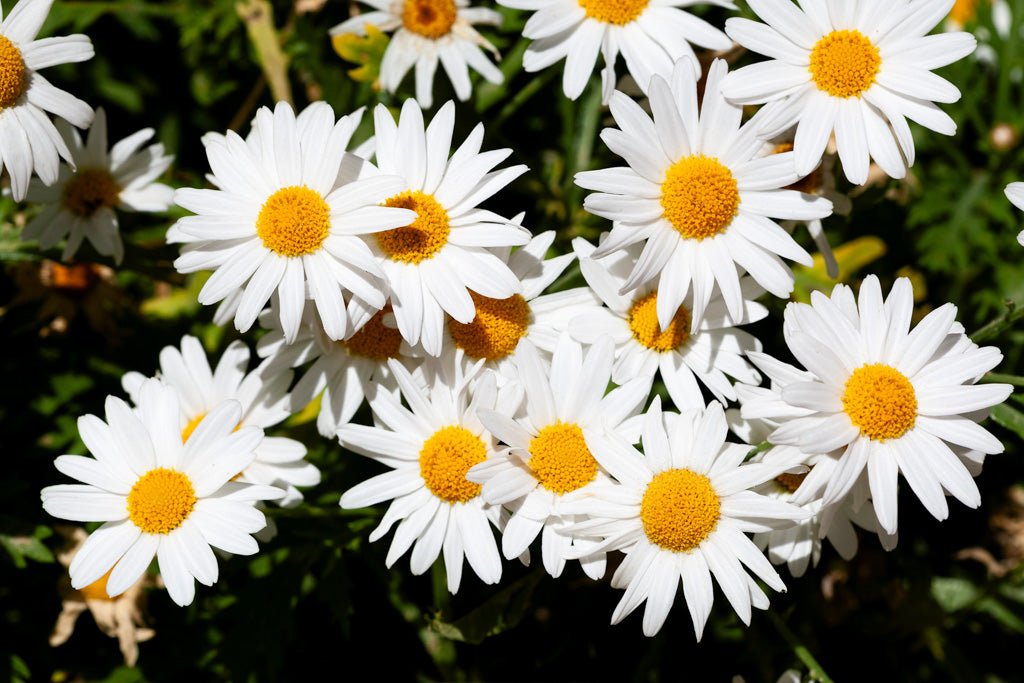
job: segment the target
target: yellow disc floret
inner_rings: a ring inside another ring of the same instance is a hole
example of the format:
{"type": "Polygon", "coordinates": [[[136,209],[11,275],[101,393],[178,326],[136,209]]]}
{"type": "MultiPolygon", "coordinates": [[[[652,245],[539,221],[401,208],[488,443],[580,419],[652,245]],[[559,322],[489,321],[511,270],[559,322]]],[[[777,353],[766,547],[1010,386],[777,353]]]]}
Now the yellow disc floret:
{"type": "Polygon", "coordinates": [[[639,17],[648,6],[650,0],[578,0],[588,17],[597,21],[621,26],[630,23],[639,17]]]}
{"type": "Polygon", "coordinates": [[[304,185],[281,188],[270,196],[262,206],[256,222],[257,234],[267,248],[282,256],[295,257],[317,252],[328,235],[330,226],[330,209],[320,193],[304,185]]]}
{"type": "Polygon", "coordinates": [[[417,212],[417,218],[413,223],[407,226],[376,233],[377,242],[388,257],[396,261],[415,264],[434,257],[447,243],[450,231],[448,214],[442,205],[432,196],[419,191],[407,191],[388,199],[385,203],[387,207],[408,209],[417,212]]]}
{"type": "Polygon", "coordinates": [[[917,413],[917,403],[915,390],[908,378],[894,368],[884,364],[867,364],[855,370],[846,382],[842,398],[844,410],[854,425],[860,429],[862,435],[878,441],[899,438],[914,426],[917,413]]]}
{"type": "Polygon", "coordinates": [[[404,0],[402,12],[402,23],[405,29],[427,38],[436,40],[450,33],[457,17],[457,9],[454,0],[404,0]]]}
{"type": "Polygon", "coordinates": [[[656,309],[658,292],[654,291],[636,300],[631,307],[628,316],[628,322],[635,340],[646,347],[661,353],[668,352],[679,348],[688,341],[691,321],[690,312],[683,306],[679,307],[667,329],[662,330],[658,323],[656,309]]]}
{"type": "Polygon", "coordinates": [[[62,205],[66,210],[77,217],[88,218],[104,207],[111,208],[118,204],[121,189],[109,171],[101,168],[89,168],[80,170],[69,179],[63,190],[61,199],[62,205]]]}
{"type": "Polygon", "coordinates": [[[714,237],[727,229],[738,212],[740,198],[737,183],[730,170],[715,158],[698,155],[683,158],[668,169],[661,187],[661,202],[664,217],[684,238],[698,240],[714,237]]]}
{"type": "Polygon", "coordinates": [[[956,27],[961,28],[975,19],[977,8],[977,0],[955,0],[954,4],[949,13],[948,18],[956,27]]]}
{"type": "Polygon", "coordinates": [[[206,412],[202,412],[190,420],[182,430],[182,441],[183,443],[187,442],[195,430],[206,416],[206,412]]]}
{"type": "Polygon", "coordinates": [[[162,467],[151,470],[136,481],[127,498],[127,504],[129,519],[144,532],[152,534],[166,534],[177,528],[191,513],[197,500],[191,480],[183,473],[176,470],[162,467]]]}
{"type": "Polygon", "coordinates": [[[462,426],[448,426],[437,431],[425,441],[420,452],[420,472],[428,490],[438,498],[449,503],[466,502],[480,495],[481,485],[466,480],[466,474],[470,468],[486,459],[487,450],[483,440],[462,426]]]}
{"type": "Polygon", "coordinates": [[[836,30],[821,38],[815,45],[811,53],[809,69],[814,82],[819,89],[835,97],[844,98],[859,96],[873,85],[881,65],[881,58],[878,48],[865,36],[857,30],[836,30]]]}
{"type": "Polygon", "coordinates": [[[531,456],[528,464],[540,484],[545,488],[558,494],[570,492],[581,488],[595,479],[598,470],[597,463],[587,445],[582,431],[578,425],[559,421],[540,430],[539,434],[530,441],[529,450],[531,456]]]}
{"type": "Polygon", "coordinates": [[[6,37],[0,34],[0,110],[14,105],[23,93],[28,83],[27,75],[23,58],[19,49],[6,37]]]}
{"type": "Polygon", "coordinates": [[[780,488],[789,493],[794,493],[801,486],[809,471],[798,474],[784,473],[777,476],[774,481],[780,488]]]}
{"type": "Polygon", "coordinates": [[[402,339],[399,330],[385,325],[382,319],[392,311],[390,304],[374,315],[349,339],[339,342],[350,354],[380,362],[385,362],[389,359],[398,357],[402,339]]]}
{"type": "Polygon", "coordinates": [[[114,599],[109,596],[107,590],[107,583],[113,570],[113,567],[98,580],[78,590],[86,600],[101,600],[110,601],[114,599]]]}
{"type": "Polygon", "coordinates": [[[720,500],[707,476],[685,469],[670,469],[654,475],[641,500],[640,516],[646,536],[653,543],[665,549],[677,552],[687,552],[695,548],[715,530],[720,516],[720,500]]]}
{"type": "Polygon", "coordinates": [[[506,357],[515,350],[521,338],[526,335],[530,321],[530,307],[522,296],[517,294],[505,299],[494,299],[470,292],[476,311],[476,317],[469,324],[463,324],[453,320],[449,320],[449,329],[456,345],[464,350],[467,355],[475,359],[497,360],[506,357]]]}

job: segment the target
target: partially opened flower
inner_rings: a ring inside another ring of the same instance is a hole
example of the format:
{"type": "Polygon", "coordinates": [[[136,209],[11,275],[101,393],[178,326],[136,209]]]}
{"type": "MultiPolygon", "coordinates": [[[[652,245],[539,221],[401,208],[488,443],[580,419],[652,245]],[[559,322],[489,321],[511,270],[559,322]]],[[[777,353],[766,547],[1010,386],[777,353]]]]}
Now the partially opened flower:
{"type": "Polygon", "coordinates": [[[664,331],[691,291],[690,331],[697,332],[714,291],[720,291],[727,310],[734,321],[742,319],[744,299],[739,278],[745,270],[756,283],[776,296],[789,297],[795,279],[782,257],[810,266],[812,257],[772,219],[810,220],[831,214],[832,204],[826,199],[784,188],[798,180],[791,152],[760,157],[761,143],[753,133],[754,120],[741,126],[742,108],[725,101],[719,87],[729,68],[719,59],[711,65],[698,114],[697,74],[687,60],[679,60],[670,75],[653,77],[649,93],[653,119],[622,92],[614,95],[609,106],[619,128],[602,130],[601,139],[629,165],[576,174],[577,185],[597,192],[586,197],[584,206],[589,212],[613,220],[613,229],[592,254],[596,260],[640,242],[645,246],[619,293],[626,294],[650,283],[657,287],[657,322],[664,331]]]}
{"type": "MultiPolygon", "coordinates": [[[[281,364],[265,363],[247,374],[250,358],[250,351],[242,341],[232,342],[225,350],[213,370],[197,337],[184,336],[179,349],[172,346],[164,347],[160,354],[159,379],[176,390],[180,401],[181,440],[187,442],[203,419],[226,400],[239,401],[243,413],[236,427],[251,426],[268,429],[290,417],[292,405],[288,391],[294,374],[281,364]]],[[[297,487],[315,486],[320,480],[319,469],[305,460],[306,448],[300,441],[284,437],[265,436],[256,448],[254,461],[236,474],[234,480],[279,487],[284,493],[280,505],[293,506],[304,498],[297,487]]],[[[137,372],[129,372],[122,377],[122,385],[134,402],[141,400],[141,389],[148,378],[137,372]]]]}
{"type": "Polygon", "coordinates": [[[380,63],[380,86],[387,92],[394,93],[410,69],[414,69],[416,98],[422,107],[430,108],[433,101],[433,79],[439,63],[445,70],[458,98],[464,101],[470,97],[472,89],[469,70],[477,71],[489,82],[500,85],[504,80],[501,72],[488,58],[483,49],[497,57],[497,49],[474,28],[474,24],[500,26],[502,16],[488,7],[469,7],[468,0],[360,0],[373,7],[373,11],[357,14],[331,29],[331,35],[353,33],[365,36],[368,24],[384,32],[394,32],[380,63]]]}
{"type": "Polygon", "coordinates": [[[174,196],[177,204],[199,215],[182,218],[172,228],[174,238],[187,242],[174,266],[180,273],[214,270],[198,295],[200,303],[209,305],[241,293],[233,316],[237,330],[247,331],[273,296],[284,334],[290,342],[297,335],[307,295],[314,300],[326,333],[333,339],[343,338],[351,329],[346,304],[351,293],[376,310],[385,304],[380,278],[383,274],[360,235],[405,225],[416,216],[409,210],[378,205],[403,188],[400,178],[381,175],[354,180],[343,174],[343,166],[369,164],[345,151],[362,115],[361,110],[336,121],[331,107],[322,101],[312,104],[296,116],[288,103],[280,102],[273,111],[262,107],[253,122],[253,134],[246,141],[230,130],[225,136],[204,137],[216,189],[179,189],[174,196]]]}
{"type": "Polygon", "coordinates": [[[46,113],[52,114],[83,130],[93,121],[93,110],[87,103],[52,85],[39,71],[52,66],[89,60],[95,55],[90,38],[82,34],[36,39],[54,0],[20,0],[0,24],[0,147],[2,154],[0,169],[6,168],[10,177],[12,196],[19,201],[25,198],[32,173],[37,173],[45,186],[58,182],[59,157],[72,164],[74,160],[64,140],[46,113]]]}
{"type": "Polygon", "coordinates": [[[218,580],[218,566],[212,547],[234,554],[249,555],[258,552],[257,542],[250,536],[264,528],[267,519],[254,506],[257,501],[281,497],[280,489],[230,480],[251,464],[264,435],[258,427],[235,429],[243,413],[238,401],[227,401],[208,413],[186,443],[182,444],[180,402],[176,390],[152,378],[139,389],[139,408],[134,412],[123,400],[110,396],[106,402],[106,422],[91,414],[79,418],[79,434],[94,458],[64,454],[55,460],[56,469],[84,483],[49,486],[41,491],[43,508],[55,517],[80,522],[104,522],[85,542],[69,566],[72,587],[79,591],[110,572],[105,589],[112,598],[129,589],[143,575],[155,556],[171,599],[181,606],[192,603],[195,593],[194,580],[209,586],[218,580]]]}
{"type": "Polygon", "coordinates": [[[908,119],[946,136],[955,134],[956,122],[933,103],[953,103],[960,99],[960,89],[931,71],[954,62],[973,52],[977,43],[970,33],[927,34],[946,17],[952,3],[948,0],[917,0],[913,2],[874,2],[870,0],[845,0],[841,2],[803,0],[799,6],[787,1],[750,0],[751,8],[766,24],[734,16],[726,22],[726,33],[740,44],[771,59],[736,70],[721,85],[726,98],[739,104],[768,104],[760,114],[759,132],[769,138],[797,125],[794,147],[796,171],[804,177],[818,164],[833,131],[844,172],[851,183],[865,184],[872,159],[892,178],[903,178],[916,157],[908,119]]]}
{"type": "Polygon", "coordinates": [[[108,151],[106,114],[99,108],[84,145],[76,129],[58,121],[58,129],[69,149],[72,161],[67,165],[62,164],[56,183],[48,186],[38,179],[31,180],[27,196],[28,201],[46,204],[42,211],[23,229],[22,239],[38,240],[40,248],[47,249],[66,239],[62,260],[73,258],[84,238],[88,240],[100,255],[112,256],[117,265],[123,260],[124,250],[116,209],[137,212],[163,212],[172,204],[174,188],[154,181],[167,170],[175,157],[165,154],[161,143],[142,148],[155,132],[150,128],[141,130],[115,144],[108,151]]]}
{"type": "Polygon", "coordinates": [[[479,418],[478,411],[493,409],[498,395],[492,372],[471,387],[472,374],[462,374],[463,363],[431,360],[429,389],[419,385],[402,365],[392,359],[391,370],[411,411],[390,393],[380,392],[370,402],[380,426],[345,425],[337,431],[341,445],[392,468],[344,492],[339,503],[345,508],[359,508],[392,500],[379,525],[370,535],[371,543],[386,535],[395,523],[399,524],[385,560],[389,568],[412,547],[411,566],[413,574],[422,574],[443,554],[449,592],[459,591],[464,557],[482,582],[495,585],[501,578],[501,560],[490,524],[501,524],[501,509],[489,506],[481,496],[481,486],[465,477],[470,468],[495,457],[497,444],[479,418]]]}
{"type": "Polygon", "coordinates": [[[714,401],[704,410],[687,410],[680,414],[662,413],[658,399],[643,419],[642,454],[621,437],[613,436],[595,445],[594,456],[614,478],[594,486],[589,495],[576,498],[566,506],[585,519],[570,529],[575,534],[597,539],[599,551],[622,550],[627,554],[612,579],[612,587],[626,589],[611,618],[615,625],[646,601],[642,632],[651,637],[659,631],[674,604],[680,581],[698,641],[702,634],[714,600],[712,575],[743,623],[749,624],[753,607],[767,609],[769,600],[750,573],[778,592],[786,589],[774,568],[746,534],[786,527],[808,515],[803,509],[761,495],[751,490],[794,466],[792,462],[742,464],[751,446],[725,442],[728,430],[722,406],[714,401]]]}
{"type": "Polygon", "coordinates": [[[1003,360],[998,348],[973,345],[955,322],[956,307],[950,303],[933,310],[910,331],[913,306],[911,281],[900,277],[884,301],[877,276],[865,278],[857,299],[849,287],[837,284],[830,297],[814,291],[810,304],[790,304],[785,311],[784,333],[789,350],[808,370],[793,367],[760,353],[750,353],[751,360],[773,378],[773,389],[759,401],[744,401],[743,418],[772,418],[781,424],[768,438],[773,443],[795,446],[808,455],[838,452],[839,463],[829,478],[815,477],[815,485],[809,487],[811,476],[794,501],[801,504],[821,495],[825,507],[843,500],[866,473],[872,502],[881,527],[890,534],[897,530],[897,485],[900,472],[927,510],[940,521],[948,517],[947,493],[971,508],[980,505],[980,494],[971,474],[977,474],[985,454],[1002,453],[1003,444],[979,424],[989,408],[1007,399],[1013,388],[1005,384],[977,384],[979,379],[1003,360]]]}

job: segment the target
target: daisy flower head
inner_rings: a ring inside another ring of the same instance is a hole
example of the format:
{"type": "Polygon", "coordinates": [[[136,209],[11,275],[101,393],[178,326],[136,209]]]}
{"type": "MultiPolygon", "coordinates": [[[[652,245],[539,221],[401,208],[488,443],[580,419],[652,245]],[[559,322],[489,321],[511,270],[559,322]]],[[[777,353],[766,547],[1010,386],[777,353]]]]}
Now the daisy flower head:
{"type": "Polygon", "coordinates": [[[494,409],[498,395],[492,371],[486,371],[481,381],[472,382],[480,364],[465,373],[464,364],[453,356],[448,359],[430,359],[430,382],[422,386],[398,361],[390,360],[391,370],[409,407],[404,407],[397,396],[381,391],[369,401],[379,426],[344,425],[337,432],[341,445],[392,468],[350,489],[341,496],[340,505],[347,509],[365,507],[392,500],[378,527],[369,536],[371,543],[383,537],[398,522],[398,526],[385,560],[389,568],[412,547],[410,563],[413,574],[422,574],[443,554],[449,592],[457,592],[461,582],[463,557],[484,584],[497,584],[501,576],[501,559],[490,524],[501,525],[501,509],[487,504],[481,495],[481,486],[465,476],[471,467],[496,457],[497,443],[478,417],[479,411],[494,409]]]}
{"type": "Polygon", "coordinates": [[[170,186],[155,182],[169,167],[175,157],[165,154],[161,143],[141,148],[155,134],[151,128],[141,130],[115,144],[108,151],[106,114],[99,108],[84,144],[77,130],[60,120],[56,126],[70,153],[71,163],[61,165],[56,182],[48,186],[39,179],[30,180],[27,201],[48,205],[23,229],[22,239],[38,240],[40,248],[47,249],[67,238],[61,259],[66,261],[72,258],[86,237],[100,255],[112,256],[118,265],[123,260],[124,250],[115,209],[140,212],[165,212],[172,203],[174,191],[170,186]]]}
{"type": "Polygon", "coordinates": [[[214,270],[199,294],[199,302],[206,306],[237,295],[234,323],[238,331],[247,331],[273,296],[286,338],[293,341],[298,331],[307,294],[314,301],[327,335],[338,340],[350,331],[345,295],[352,294],[377,310],[385,305],[380,270],[361,235],[408,224],[415,214],[405,209],[378,205],[403,188],[400,178],[379,174],[339,183],[347,164],[369,164],[345,151],[362,115],[361,110],[336,121],[331,107],[323,102],[312,103],[296,117],[290,105],[281,101],[274,109],[261,108],[253,122],[253,132],[246,141],[230,130],[225,136],[207,136],[204,141],[213,174],[209,178],[217,189],[178,189],[174,202],[198,215],[181,218],[172,228],[174,239],[187,242],[174,266],[180,273],[214,270]]]}
{"type": "Polygon", "coordinates": [[[749,6],[766,24],[735,17],[726,21],[726,31],[731,38],[752,51],[769,56],[769,60],[741,68],[727,77],[721,88],[728,99],[739,104],[769,104],[760,114],[759,131],[768,138],[797,124],[794,148],[797,173],[807,175],[817,164],[833,131],[845,175],[854,184],[865,184],[872,158],[891,178],[903,178],[916,155],[908,119],[943,135],[954,135],[957,124],[934,103],[952,103],[960,99],[960,89],[931,71],[954,62],[975,51],[975,36],[962,32],[927,35],[949,12],[952,0],[900,0],[896,2],[803,0],[799,3],[752,0],[749,6]]]}
{"type": "Polygon", "coordinates": [[[612,381],[621,384],[631,378],[642,377],[652,384],[659,373],[677,409],[703,407],[706,403],[700,385],[706,386],[718,401],[724,404],[737,398],[730,377],[745,383],[760,383],[760,375],[744,358],[745,353],[761,349],[760,341],[736,326],[759,321],[768,315],[767,308],[752,300],[764,291],[749,278],[741,277],[740,286],[744,297],[741,317],[738,321],[731,318],[720,293],[716,292],[710,299],[698,331],[692,331],[689,322],[692,307],[685,302],[678,308],[668,327],[662,329],[657,320],[658,289],[650,284],[640,287],[626,295],[619,293],[639,255],[635,245],[597,261],[591,258],[594,247],[582,237],[573,242],[583,276],[607,307],[595,308],[575,316],[569,326],[570,332],[577,341],[590,344],[607,335],[616,345],[616,360],[612,373],[612,381]]]}
{"type": "Polygon", "coordinates": [[[407,353],[410,349],[403,343],[389,306],[375,313],[345,340],[331,340],[323,331],[314,306],[307,302],[303,323],[294,342],[288,345],[274,315],[263,315],[260,320],[270,329],[257,343],[257,353],[276,365],[299,367],[310,363],[291,392],[293,412],[297,412],[320,395],[321,401],[317,421],[318,433],[332,439],[340,427],[349,423],[364,401],[371,400],[379,390],[398,395],[398,387],[388,363],[393,359],[413,373],[423,361],[422,354],[407,353]]]}
{"type": "MultiPolygon", "coordinates": [[[[1012,182],[1005,189],[1005,195],[1011,203],[1019,209],[1024,210],[1024,182],[1012,182]]],[[[1024,247],[1024,230],[1017,235],[1017,241],[1024,247]]]]}
{"type": "Polygon", "coordinates": [[[18,201],[24,199],[29,188],[30,177],[34,171],[46,186],[58,181],[60,157],[72,165],[74,161],[65,141],[47,115],[52,114],[81,129],[88,128],[93,119],[93,110],[87,103],[52,85],[39,71],[51,66],[85,61],[95,56],[91,40],[83,34],[35,39],[48,14],[54,0],[20,0],[0,23],[0,147],[3,151],[0,160],[0,170],[5,167],[10,177],[12,197],[18,201]]]}
{"type": "Polygon", "coordinates": [[[504,505],[513,513],[502,535],[502,550],[507,560],[523,555],[538,535],[542,535],[542,556],[545,570],[557,578],[574,551],[573,559],[579,559],[585,573],[596,580],[604,574],[606,559],[604,551],[592,551],[597,542],[563,533],[571,523],[582,520],[576,515],[563,513],[564,498],[574,493],[582,496],[594,484],[609,478],[591,452],[615,430],[628,436],[638,434],[638,415],[650,390],[643,378],[628,382],[605,395],[611,374],[614,347],[608,339],[597,342],[584,354],[582,346],[563,333],[548,367],[533,343],[522,341],[515,362],[526,397],[525,415],[517,420],[504,411],[481,410],[480,420],[509,450],[469,471],[468,479],[483,484],[482,497],[493,505],[504,505]]]}
{"type": "Polygon", "coordinates": [[[454,124],[454,103],[446,102],[425,128],[421,110],[414,100],[405,100],[397,123],[384,104],[375,109],[376,162],[380,172],[402,177],[402,186],[385,198],[384,206],[404,209],[412,217],[393,229],[378,231],[367,240],[385,276],[398,329],[409,345],[421,344],[426,352],[434,357],[441,353],[446,313],[460,323],[470,324],[477,314],[471,292],[494,299],[506,299],[522,292],[522,284],[512,270],[492,250],[529,243],[529,232],[513,222],[476,205],[488,199],[528,169],[522,165],[492,170],[513,152],[508,148],[480,153],[484,130],[480,123],[454,153],[450,153],[454,124]]]}
{"type": "Polygon", "coordinates": [[[479,73],[491,84],[503,83],[503,74],[487,56],[483,50],[498,58],[497,50],[473,25],[501,25],[501,15],[490,8],[470,6],[468,0],[360,0],[373,7],[372,11],[356,15],[329,30],[332,36],[350,33],[366,36],[366,26],[371,25],[386,33],[394,32],[380,63],[380,86],[385,92],[394,93],[410,69],[414,69],[416,99],[424,109],[432,107],[434,75],[440,62],[460,101],[466,101],[471,95],[470,69],[479,73]]]}
{"type": "Polygon", "coordinates": [[[254,507],[257,501],[281,497],[280,489],[230,480],[251,464],[264,434],[258,427],[235,428],[243,412],[238,401],[226,401],[205,416],[187,443],[182,444],[180,402],[176,390],[152,378],[140,387],[138,410],[132,410],[124,401],[112,396],[106,400],[106,422],[91,414],[79,418],[79,434],[94,458],[63,454],[54,461],[59,471],[84,483],[49,486],[41,491],[43,508],[54,517],[81,522],[104,522],[86,541],[69,566],[72,587],[79,590],[111,572],[105,587],[111,598],[123,593],[143,575],[155,556],[171,599],[179,605],[189,605],[195,597],[194,579],[209,587],[218,580],[218,565],[211,546],[232,554],[251,555],[259,550],[252,535],[266,526],[265,515],[254,507]]]}
{"type": "Polygon", "coordinates": [[[585,520],[575,526],[576,533],[597,539],[599,551],[621,550],[627,555],[612,578],[612,587],[626,589],[611,618],[616,625],[646,600],[642,632],[651,637],[660,630],[674,603],[680,580],[698,641],[701,637],[714,600],[712,575],[743,623],[749,624],[753,608],[766,609],[770,602],[750,573],[778,592],[786,588],[771,564],[746,534],[784,527],[808,515],[800,508],[761,495],[751,490],[794,466],[792,462],[742,464],[752,446],[725,442],[728,429],[722,405],[713,401],[705,410],[686,410],[679,414],[662,412],[657,397],[642,422],[642,453],[617,435],[595,445],[594,457],[616,479],[606,481],[568,506],[585,520]]]}
{"type": "MultiPolygon", "coordinates": [[[[533,41],[523,56],[523,65],[527,72],[537,72],[565,58],[562,86],[565,96],[575,101],[583,91],[596,65],[599,53],[603,59],[602,81],[603,101],[608,102],[616,83],[615,66],[621,51],[631,76],[645,94],[652,77],[657,74],[668,74],[677,60],[686,59],[699,75],[701,66],[690,43],[709,50],[722,51],[732,48],[732,42],[720,29],[682,9],[699,3],[685,0],[498,0],[500,5],[534,12],[523,29],[523,36],[533,41]]],[[[709,0],[706,4],[732,9],[737,9],[730,0],[709,0]]]]}
{"type": "Polygon", "coordinates": [[[815,477],[816,485],[796,500],[800,504],[821,493],[824,507],[838,503],[866,476],[872,502],[881,527],[890,534],[897,530],[897,485],[900,472],[926,509],[940,521],[948,517],[947,493],[971,508],[980,505],[980,494],[972,476],[978,473],[983,455],[1003,452],[1003,444],[978,424],[987,414],[987,409],[1007,399],[1013,387],[1005,384],[975,384],[1002,361],[1002,354],[996,347],[980,347],[970,342],[955,319],[957,307],[948,303],[927,314],[911,331],[913,308],[912,286],[907,278],[899,278],[884,301],[878,278],[871,275],[862,282],[858,298],[848,286],[836,285],[830,297],[818,292],[812,293],[811,304],[788,304],[783,331],[790,350],[806,371],[759,353],[750,354],[751,361],[773,378],[773,389],[758,402],[744,402],[743,418],[768,417],[782,424],[769,435],[771,443],[795,446],[807,454],[837,453],[839,464],[828,479],[815,477]]]}
{"type": "Polygon", "coordinates": [[[719,86],[727,71],[726,62],[717,59],[710,67],[699,114],[696,72],[687,60],[679,60],[669,77],[654,76],[649,91],[653,119],[626,95],[616,91],[609,106],[619,128],[602,130],[601,138],[612,151],[625,159],[629,166],[577,173],[576,184],[597,192],[588,196],[583,204],[590,213],[613,220],[613,229],[592,254],[597,259],[644,241],[643,250],[620,292],[627,293],[652,282],[657,288],[657,323],[667,330],[680,305],[691,291],[690,330],[697,332],[715,289],[720,291],[732,319],[742,319],[744,298],[739,279],[744,271],[774,296],[789,297],[795,276],[780,256],[809,266],[813,259],[773,219],[810,220],[831,214],[830,201],[784,188],[798,180],[791,152],[759,158],[762,143],[753,134],[754,121],[741,125],[742,108],[723,99],[719,86]]]}
{"type": "MultiPolygon", "coordinates": [[[[484,361],[485,366],[498,371],[501,378],[516,380],[518,375],[514,362],[521,340],[528,340],[549,357],[554,351],[561,333],[568,329],[573,318],[584,311],[597,310],[600,305],[590,288],[579,287],[548,294],[542,294],[564,271],[576,257],[572,252],[548,259],[544,258],[556,235],[554,230],[533,236],[529,243],[513,251],[508,248],[495,249],[494,253],[522,283],[522,293],[503,299],[494,299],[470,291],[475,309],[475,317],[468,325],[450,318],[447,323],[448,348],[461,349],[469,362],[484,361]]],[[[512,219],[518,225],[522,218],[522,213],[512,219]]]]}
{"type": "MultiPolygon", "coordinates": [[[[233,400],[240,404],[242,412],[236,427],[253,426],[268,430],[292,415],[289,388],[294,374],[284,366],[265,363],[247,374],[251,353],[244,343],[236,340],[225,349],[215,369],[211,367],[204,349],[197,338],[186,335],[182,340],[180,349],[172,346],[164,347],[160,354],[159,379],[176,390],[180,403],[180,432],[182,441],[187,442],[205,417],[224,401],[233,400]]],[[[300,442],[290,438],[265,436],[256,448],[254,461],[237,473],[234,480],[278,487],[285,493],[279,503],[284,506],[294,506],[304,498],[296,487],[314,486],[320,482],[319,469],[304,460],[307,448],[300,442]]],[[[141,399],[141,390],[148,378],[137,372],[129,372],[122,377],[122,386],[136,405],[141,399]]]]}

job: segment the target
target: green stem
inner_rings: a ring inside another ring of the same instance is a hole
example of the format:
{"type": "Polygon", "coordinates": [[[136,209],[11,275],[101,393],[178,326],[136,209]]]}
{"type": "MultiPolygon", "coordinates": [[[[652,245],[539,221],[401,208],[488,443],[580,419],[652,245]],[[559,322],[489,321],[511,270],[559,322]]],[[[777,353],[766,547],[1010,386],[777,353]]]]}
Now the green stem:
{"type": "Polygon", "coordinates": [[[773,610],[767,610],[767,615],[780,634],[789,644],[796,655],[807,668],[813,679],[822,683],[833,683],[833,681],[810,651],[785,623],[779,615],[773,610]]]}
{"type": "Polygon", "coordinates": [[[499,129],[506,120],[519,110],[522,105],[533,96],[551,80],[553,79],[558,70],[548,69],[539,76],[534,78],[525,86],[516,92],[512,98],[500,111],[493,124],[489,124],[489,129],[499,129]]]}
{"type": "Polygon", "coordinates": [[[1018,308],[1015,302],[1008,300],[1005,302],[1007,310],[1000,316],[987,323],[970,335],[970,338],[976,343],[980,343],[997,337],[1003,332],[1010,328],[1018,321],[1024,318],[1024,308],[1018,308]]]}

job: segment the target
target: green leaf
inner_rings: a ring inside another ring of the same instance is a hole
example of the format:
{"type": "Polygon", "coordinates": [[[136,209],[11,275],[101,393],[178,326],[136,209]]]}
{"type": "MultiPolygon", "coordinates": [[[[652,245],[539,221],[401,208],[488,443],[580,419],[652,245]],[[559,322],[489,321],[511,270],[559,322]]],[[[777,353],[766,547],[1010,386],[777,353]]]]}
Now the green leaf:
{"type": "Polygon", "coordinates": [[[1024,438],[1024,412],[1004,403],[990,408],[990,417],[998,424],[1016,433],[1019,437],[1024,438]]]}
{"type": "Polygon", "coordinates": [[[944,611],[953,612],[962,609],[977,599],[980,594],[979,589],[972,583],[965,579],[954,577],[936,577],[932,579],[931,590],[932,596],[944,611]]]}
{"type": "Polygon", "coordinates": [[[428,625],[435,632],[444,637],[453,640],[475,644],[516,626],[523,618],[529,606],[532,594],[544,575],[542,571],[536,570],[500,591],[468,614],[452,622],[444,622],[438,613],[428,625]]]}

